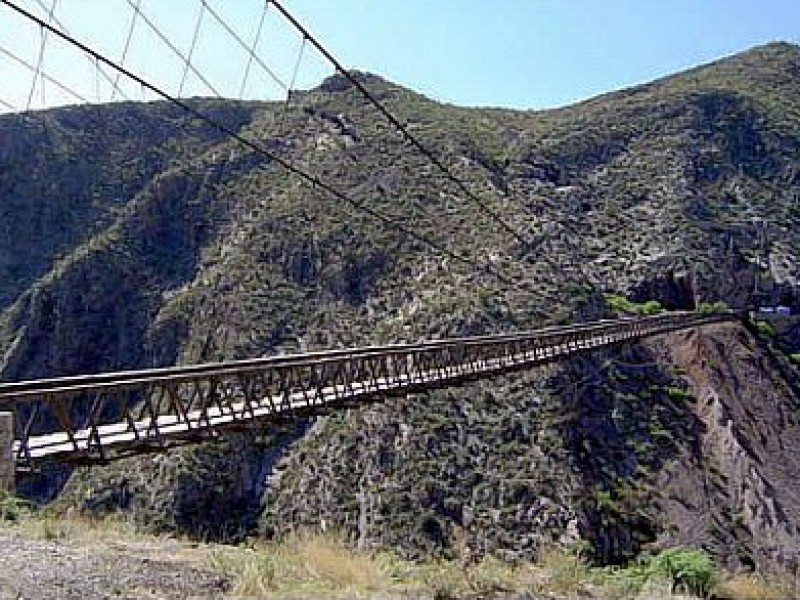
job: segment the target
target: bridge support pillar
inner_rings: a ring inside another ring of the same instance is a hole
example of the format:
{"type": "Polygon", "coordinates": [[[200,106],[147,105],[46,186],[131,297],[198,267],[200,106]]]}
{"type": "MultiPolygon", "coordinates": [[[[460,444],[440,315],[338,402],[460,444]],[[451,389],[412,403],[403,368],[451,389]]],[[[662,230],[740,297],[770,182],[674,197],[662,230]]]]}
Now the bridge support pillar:
{"type": "Polygon", "coordinates": [[[12,412],[0,412],[0,492],[8,492],[13,493],[15,490],[15,464],[13,451],[14,433],[14,417],[12,412]]]}

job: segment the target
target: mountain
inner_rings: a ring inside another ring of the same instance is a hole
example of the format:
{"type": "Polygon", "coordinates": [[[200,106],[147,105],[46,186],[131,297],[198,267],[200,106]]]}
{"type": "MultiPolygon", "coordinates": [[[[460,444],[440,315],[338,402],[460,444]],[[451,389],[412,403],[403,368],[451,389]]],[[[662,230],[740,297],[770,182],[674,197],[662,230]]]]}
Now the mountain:
{"type": "MultiPolygon", "coordinates": [[[[778,42],[658,81],[555,110],[533,112],[444,106],[368,73],[357,78],[465,183],[474,199],[467,196],[401,138],[341,75],[282,104],[194,99],[192,105],[365,205],[470,261],[461,262],[284,171],[280,166],[164,103],[81,106],[0,118],[0,372],[5,380],[258,356],[283,352],[523,329],[609,316],[608,293],[679,309],[716,301],[737,307],[783,303],[800,307],[800,47],[778,42]],[[524,245],[476,204],[475,197],[525,236],[524,245]]],[[[796,329],[780,337],[731,324],[610,349],[530,372],[331,415],[286,431],[234,436],[218,443],[74,474],[58,500],[91,511],[124,510],[145,527],[215,538],[282,534],[303,527],[340,530],[362,546],[392,546],[409,555],[453,553],[459,544],[511,558],[530,558],[551,542],[578,544],[598,563],[623,562],[647,548],[676,544],[701,545],[732,566],[793,561],[800,507],[796,473],[798,372],[790,357],[799,350],[796,329]]]]}

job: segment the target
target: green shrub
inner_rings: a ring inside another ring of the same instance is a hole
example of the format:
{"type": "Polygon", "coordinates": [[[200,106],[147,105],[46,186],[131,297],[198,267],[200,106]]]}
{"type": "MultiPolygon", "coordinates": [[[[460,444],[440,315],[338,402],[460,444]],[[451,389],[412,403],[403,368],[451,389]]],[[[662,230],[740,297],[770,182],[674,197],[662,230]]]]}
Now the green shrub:
{"type": "Polygon", "coordinates": [[[658,301],[654,300],[650,300],[638,306],[639,314],[648,315],[653,315],[661,313],[663,311],[663,307],[658,301]]]}
{"type": "Polygon", "coordinates": [[[614,294],[605,294],[606,305],[612,310],[618,313],[624,313],[640,315],[653,315],[658,314],[664,310],[660,302],[656,300],[649,300],[643,303],[636,303],[620,295],[614,294]]]}
{"type": "Polygon", "coordinates": [[[677,547],[662,551],[658,554],[641,559],[637,562],[622,569],[611,571],[606,574],[607,581],[615,583],[625,592],[638,594],[647,586],[668,585],[673,591],[707,598],[711,590],[714,577],[713,564],[710,557],[705,551],[677,547]]]}
{"type": "Polygon", "coordinates": [[[693,396],[688,392],[682,388],[673,386],[667,386],[665,390],[670,399],[674,401],[689,402],[693,402],[694,400],[693,396]]]}
{"type": "Polygon", "coordinates": [[[612,294],[606,294],[605,298],[607,306],[612,310],[616,312],[633,312],[633,303],[623,296],[612,294]]]}
{"type": "Polygon", "coordinates": [[[726,312],[730,310],[729,305],[724,301],[717,301],[713,302],[701,302],[698,306],[696,310],[702,314],[713,314],[726,312]]]}
{"type": "Polygon", "coordinates": [[[711,588],[713,576],[713,564],[709,555],[704,551],[676,547],[664,551],[653,557],[649,561],[651,568],[654,573],[667,579],[671,582],[673,590],[679,591],[703,597],[707,596],[711,588]]]}
{"type": "Polygon", "coordinates": [[[767,321],[763,320],[756,320],[755,323],[756,330],[762,335],[769,337],[775,337],[776,331],[773,325],[767,321]]]}
{"type": "Polygon", "coordinates": [[[28,511],[29,506],[25,501],[12,494],[5,492],[0,492],[0,521],[15,522],[19,521],[22,516],[28,511]]]}

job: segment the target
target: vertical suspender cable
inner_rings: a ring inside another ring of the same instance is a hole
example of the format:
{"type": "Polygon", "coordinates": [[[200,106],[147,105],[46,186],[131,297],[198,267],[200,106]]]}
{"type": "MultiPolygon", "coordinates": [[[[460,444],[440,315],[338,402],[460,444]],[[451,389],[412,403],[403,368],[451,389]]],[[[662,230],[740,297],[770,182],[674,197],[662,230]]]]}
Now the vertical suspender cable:
{"type": "Polygon", "coordinates": [[[237,43],[240,47],[247,51],[249,55],[280,88],[285,90],[287,85],[255,52],[227,22],[208,4],[206,0],[201,0],[205,9],[218,23],[237,43]]]}
{"type": "Polygon", "coordinates": [[[239,91],[239,98],[243,99],[251,66],[253,61],[253,58],[256,54],[267,12],[269,4],[265,1],[253,41],[248,53],[248,57],[239,91]]]}
{"type": "Polygon", "coordinates": [[[200,11],[196,22],[190,47],[188,54],[185,59],[185,64],[177,96],[182,96],[183,91],[186,79],[193,55],[198,39],[205,10],[205,2],[200,2],[200,11]]]}
{"type": "MultiPolygon", "coordinates": [[[[136,4],[132,13],[131,19],[121,57],[120,64],[124,65],[132,40],[142,0],[136,0],[136,4]]],[[[117,71],[114,78],[112,93],[110,100],[114,102],[116,94],[118,90],[118,86],[121,75],[119,71],[117,71]]]]}
{"type": "MultiPolygon", "coordinates": [[[[48,23],[55,23],[64,33],[70,33],[64,25],[44,3],[43,0],[35,0],[36,4],[46,13],[48,13],[49,19],[48,23]]],[[[121,92],[111,76],[106,73],[105,70],[100,67],[100,73],[105,80],[118,92],[126,99],[128,99],[126,95],[121,92]]],[[[93,67],[96,63],[90,56],[86,56],[87,59],[93,67]]]]}
{"type": "Polygon", "coordinates": [[[279,117],[279,122],[277,126],[278,133],[281,137],[283,134],[283,128],[290,105],[292,92],[294,88],[302,60],[306,42],[306,38],[303,36],[296,61],[295,62],[289,86],[286,91],[286,97],[283,108],[279,117]]]}
{"type": "MultiPolygon", "coordinates": [[[[142,10],[133,3],[133,0],[126,0],[129,5],[137,12],[139,16],[163,43],[177,56],[187,65],[187,60],[184,55],[169,39],[150,19],[142,10]]],[[[218,98],[222,98],[222,96],[203,74],[190,63],[188,67],[197,78],[218,98]]],[[[105,57],[101,57],[101,59],[115,69],[122,72],[132,79],[141,83],[142,78],[132,77],[130,71],[114,63],[105,57]]],[[[82,44],[79,47],[90,54],[98,54],[82,44]]],[[[9,1],[7,4],[14,7],[17,11],[21,9],[9,1]]],[[[65,40],[71,36],[64,36],[65,40]]]]}
{"type": "Polygon", "coordinates": [[[30,110],[37,83],[38,80],[44,53],[46,41],[46,33],[43,27],[40,27],[40,44],[37,61],[37,64],[34,70],[31,85],[26,103],[25,110],[26,112],[30,110]]]}

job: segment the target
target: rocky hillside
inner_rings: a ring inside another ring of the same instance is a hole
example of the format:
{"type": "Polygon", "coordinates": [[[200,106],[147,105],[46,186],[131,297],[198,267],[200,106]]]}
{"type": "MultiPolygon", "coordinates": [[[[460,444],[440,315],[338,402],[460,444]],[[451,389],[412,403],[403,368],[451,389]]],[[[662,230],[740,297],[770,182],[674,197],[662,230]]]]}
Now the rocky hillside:
{"type": "MultiPolygon", "coordinates": [[[[332,77],[316,89],[294,95],[291,105],[194,100],[196,106],[369,206],[456,252],[505,274],[514,284],[451,258],[337,200],[163,104],[77,107],[0,119],[0,202],[4,234],[0,239],[0,371],[4,380],[253,356],[307,349],[510,330],[608,315],[604,292],[681,309],[716,300],[735,306],[783,303],[800,306],[800,47],[773,43],[672,77],[554,111],[534,112],[444,106],[369,74],[358,77],[487,204],[523,233],[530,243],[520,244],[408,146],[342,77],[332,77]]],[[[288,431],[264,433],[73,475],[60,500],[97,511],[126,510],[146,527],[219,538],[248,534],[277,535],[302,527],[341,530],[362,546],[392,545],[410,556],[470,551],[529,558],[552,541],[578,544],[599,563],[623,562],[647,547],[679,543],[703,545],[734,566],[793,561],[798,543],[796,477],[798,374],[791,360],[797,340],[727,325],[607,351],[530,373],[333,415],[288,431]]]]}

